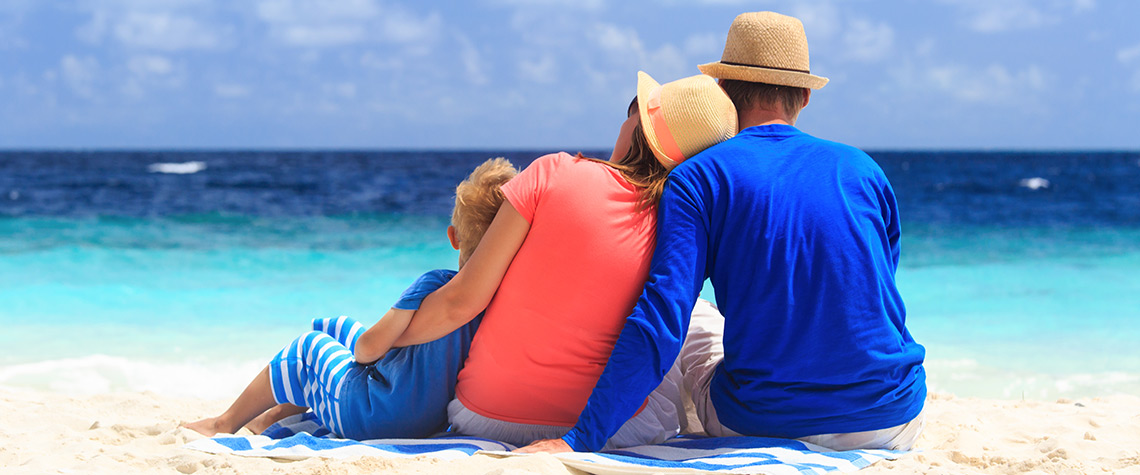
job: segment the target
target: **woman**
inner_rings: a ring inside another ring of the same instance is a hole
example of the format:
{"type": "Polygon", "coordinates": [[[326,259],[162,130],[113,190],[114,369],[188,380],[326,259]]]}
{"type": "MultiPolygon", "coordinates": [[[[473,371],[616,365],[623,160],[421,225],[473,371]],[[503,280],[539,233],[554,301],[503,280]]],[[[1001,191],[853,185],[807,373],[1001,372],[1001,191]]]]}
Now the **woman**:
{"type": "MultiPolygon", "coordinates": [[[[737,133],[736,111],[722,89],[708,76],[695,76],[660,85],[644,73],[639,73],[638,96],[630,107],[609,162],[560,153],[539,158],[502,189],[507,198],[467,265],[448,283],[427,297],[396,344],[402,346],[427,342],[456,330],[486,309],[481,328],[476,335],[448,411],[453,431],[523,445],[537,439],[560,437],[573,426],[604,367],[626,317],[643,289],[654,244],[655,209],[670,169],[685,159],[737,133]]],[[[677,434],[676,387],[654,393],[640,412],[611,439],[612,446],[628,446],[655,443],[677,434]]]]}

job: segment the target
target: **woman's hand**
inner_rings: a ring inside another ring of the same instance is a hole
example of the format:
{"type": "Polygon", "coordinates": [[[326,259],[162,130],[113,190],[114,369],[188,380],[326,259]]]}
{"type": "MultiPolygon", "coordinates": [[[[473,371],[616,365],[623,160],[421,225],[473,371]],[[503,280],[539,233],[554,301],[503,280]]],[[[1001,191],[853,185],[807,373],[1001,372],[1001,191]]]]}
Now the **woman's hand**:
{"type": "Polygon", "coordinates": [[[553,454],[558,453],[573,452],[573,450],[566,442],[561,439],[547,439],[536,441],[527,446],[515,450],[512,452],[521,453],[548,453],[553,454]]]}

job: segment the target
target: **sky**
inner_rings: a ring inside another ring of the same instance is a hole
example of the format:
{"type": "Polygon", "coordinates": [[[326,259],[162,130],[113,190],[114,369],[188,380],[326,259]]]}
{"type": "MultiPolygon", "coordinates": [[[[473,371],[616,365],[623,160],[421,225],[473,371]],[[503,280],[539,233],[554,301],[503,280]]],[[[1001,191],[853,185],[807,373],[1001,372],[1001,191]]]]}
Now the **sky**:
{"type": "Polygon", "coordinates": [[[355,0],[0,0],[0,149],[305,148],[356,149],[504,149],[575,150],[611,148],[642,69],[663,83],[698,73],[696,65],[719,60],[732,18],[745,11],[772,10],[801,18],[809,40],[812,72],[832,81],[814,94],[796,126],[811,134],[868,149],[1140,149],[1140,2],[1129,0],[751,0],[479,0],[457,1],[355,0]]]}

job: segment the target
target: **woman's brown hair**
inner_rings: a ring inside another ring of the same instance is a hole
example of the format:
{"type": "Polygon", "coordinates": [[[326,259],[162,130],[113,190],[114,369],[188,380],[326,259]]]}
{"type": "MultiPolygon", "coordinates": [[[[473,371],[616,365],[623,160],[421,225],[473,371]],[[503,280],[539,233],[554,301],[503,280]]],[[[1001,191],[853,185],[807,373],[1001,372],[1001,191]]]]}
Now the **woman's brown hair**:
{"type": "MultiPolygon", "coordinates": [[[[668,177],[669,171],[657,159],[650,148],[642,126],[639,122],[633,130],[629,149],[621,158],[613,162],[587,157],[579,153],[576,158],[598,162],[606,165],[620,172],[624,178],[639,189],[640,209],[645,210],[656,206],[662,195],[668,177]]],[[[636,115],[638,103],[636,96],[630,106],[630,113],[636,115]]]]}

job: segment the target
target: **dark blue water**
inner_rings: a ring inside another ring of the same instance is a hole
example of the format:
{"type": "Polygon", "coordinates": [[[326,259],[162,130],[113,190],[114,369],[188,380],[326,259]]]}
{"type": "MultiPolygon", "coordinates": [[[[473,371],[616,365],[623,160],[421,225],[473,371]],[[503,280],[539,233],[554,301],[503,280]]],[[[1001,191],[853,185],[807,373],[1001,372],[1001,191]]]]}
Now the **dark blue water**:
{"type": "MultiPolygon", "coordinates": [[[[347,314],[366,320],[377,318],[419,272],[455,265],[456,256],[444,235],[453,202],[453,187],[483,159],[504,155],[522,169],[540,152],[186,151],[13,152],[0,152],[0,329],[0,384],[62,390],[141,390],[228,397],[311,317],[347,314]],[[195,376],[226,384],[186,385],[195,376]],[[213,387],[217,392],[191,392],[191,388],[213,387]]],[[[1140,152],[870,152],[893,183],[903,221],[903,258],[897,279],[908,308],[908,327],[927,348],[931,388],[967,395],[1053,397],[1140,391],[1140,238],[1140,152]]]]}
{"type": "MultiPolygon", "coordinates": [[[[504,156],[521,168],[538,156],[540,152],[458,152],[192,151],[0,152],[0,199],[0,217],[47,216],[73,218],[102,217],[194,219],[193,215],[259,217],[359,216],[394,214],[443,215],[450,213],[452,188],[473,166],[492,156],[504,156]],[[150,172],[151,164],[204,162],[206,169],[186,175],[150,172]]],[[[877,152],[871,154],[894,185],[903,216],[909,224],[933,226],[1077,227],[1140,226],[1140,152],[877,152]],[[1021,179],[1044,178],[1049,184],[1036,190],[1020,185],[1021,179]]]]}

